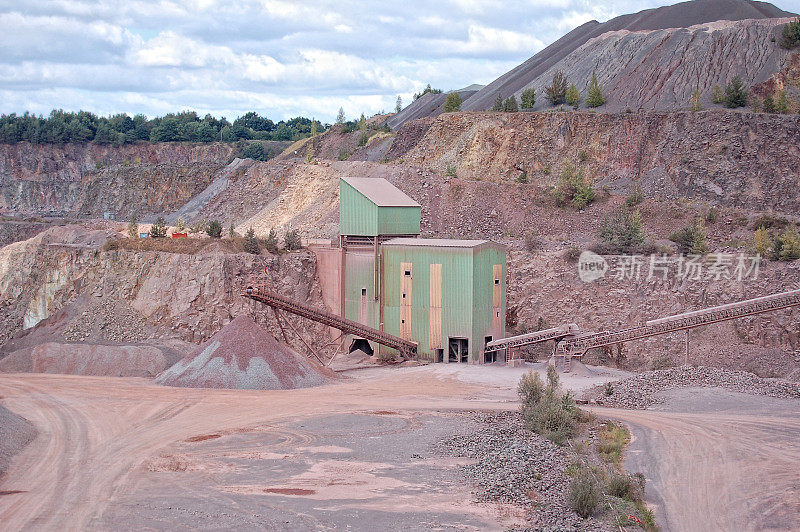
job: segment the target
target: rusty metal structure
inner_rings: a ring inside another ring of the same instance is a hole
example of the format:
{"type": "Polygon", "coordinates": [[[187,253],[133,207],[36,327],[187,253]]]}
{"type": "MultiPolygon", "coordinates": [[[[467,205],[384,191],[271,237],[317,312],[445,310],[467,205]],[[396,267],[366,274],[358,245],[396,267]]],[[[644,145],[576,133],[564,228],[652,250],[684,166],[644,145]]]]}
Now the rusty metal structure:
{"type": "Polygon", "coordinates": [[[518,348],[529,345],[553,340],[558,341],[566,337],[578,335],[579,331],[578,326],[573,323],[570,324],[510,337],[497,340],[490,342],[486,345],[486,350],[512,352],[518,348]]]}
{"type": "Polygon", "coordinates": [[[554,356],[562,359],[568,369],[573,357],[580,358],[590,349],[631,341],[678,331],[690,329],[710,324],[778,310],[800,306],[800,289],[765,296],[648,321],[639,326],[619,330],[582,334],[563,338],[555,347],[554,356]]]}
{"type": "Polygon", "coordinates": [[[263,283],[247,287],[241,295],[269,306],[274,309],[288,312],[339,330],[345,334],[349,334],[375,342],[397,350],[405,358],[414,358],[418,352],[416,343],[341,317],[326,311],[303,304],[269,290],[263,283]]]}

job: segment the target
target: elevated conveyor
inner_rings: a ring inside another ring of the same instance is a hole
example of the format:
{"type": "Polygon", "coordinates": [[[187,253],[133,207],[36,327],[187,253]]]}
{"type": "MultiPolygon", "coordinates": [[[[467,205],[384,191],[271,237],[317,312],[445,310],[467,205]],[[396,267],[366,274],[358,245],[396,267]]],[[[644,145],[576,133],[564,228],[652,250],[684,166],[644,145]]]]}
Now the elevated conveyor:
{"type": "Polygon", "coordinates": [[[417,347],[416,343],[341,317],[326,311],[303,304],[269,290],[264,285],[247,286],[242,295],[276,309],[288,312],[339,330],[344,333],[367,339],[396,350],[405,358],[415,357],[417,353],[417,347]]]}

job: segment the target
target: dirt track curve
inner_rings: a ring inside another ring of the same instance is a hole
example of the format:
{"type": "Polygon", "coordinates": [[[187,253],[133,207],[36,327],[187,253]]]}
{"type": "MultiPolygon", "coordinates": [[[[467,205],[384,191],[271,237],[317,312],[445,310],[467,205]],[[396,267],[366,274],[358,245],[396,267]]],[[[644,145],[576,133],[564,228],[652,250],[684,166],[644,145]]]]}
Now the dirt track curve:
{"type": "Polygon", "coordinates": [[[663,409],[676,411],[639,411],[597,408],[595,414],[623,420],[631,427],[633,438],[626,457],[626,470],[644,472],[648,480],[647,498],[655,503],[657,520],[663,530],[688,531],[800,530],[800,401],[771,399],[708,389],[692,389],[673,392],[678,404],[667,404],[663,409]]]}

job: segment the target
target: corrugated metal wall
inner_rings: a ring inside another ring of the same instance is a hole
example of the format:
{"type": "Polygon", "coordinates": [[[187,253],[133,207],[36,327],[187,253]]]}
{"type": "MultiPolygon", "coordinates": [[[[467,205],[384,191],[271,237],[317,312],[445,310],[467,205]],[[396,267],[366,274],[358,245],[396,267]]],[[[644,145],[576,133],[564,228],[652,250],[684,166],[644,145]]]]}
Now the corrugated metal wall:
{"type": "Polygon", "coordinates": [[[353,187],[344,181],[340,179],[340,234],[352,236],[405,235],[420,235],[421,213],[421,207],[379,207],[353,187]]]}
{"type": "Polygon", "coordinates": [[[385,235],[416,235],[420,234],[421,222],[421,207],[378,207],[378,234],[385,235]]]}
{"type": "Polygon", "coordinates": [[[477,357],[482,356],[486,337],[490,336],[494,339],[505,337],[505,320],[507,304],[507,268],[505,251],[491,246],[486,246],[476,250],[474,276],[472,280],[474,297],[472,327],[478,349],[475,353],[477,357]],[[500,273],[499,284],[495,285],[496,273],[500,273]]]}
{"type": "Polygon", "coordinates": [[[378,229],[378,207],[345,181],[340,180],[340,235],[367,236],[376,236],[379,234],[378,229]]]}

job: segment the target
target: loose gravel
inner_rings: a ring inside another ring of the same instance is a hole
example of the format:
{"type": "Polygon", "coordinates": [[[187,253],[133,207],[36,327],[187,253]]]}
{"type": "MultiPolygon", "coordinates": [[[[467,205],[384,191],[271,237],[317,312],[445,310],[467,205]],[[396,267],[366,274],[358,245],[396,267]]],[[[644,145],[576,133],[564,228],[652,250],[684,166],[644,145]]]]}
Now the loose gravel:
{"type": "Polygon", "coordinates": [[[611,530],[606,524],[593,518],[584,520],[568,507],[566,497],[570,479],[564,472],[572,459],[571,452],[525,429],[520,414],[516,412],[474,413],[468,415],[475,423],[476,429],[438,441],[433,451],[440,455],[476,459],[476,463],[461,467],[465,478],[475,486],[474,497],[477,502],[493,502],[512,503],[524,507],[529,517],[530,526],[527,530],[563,531],[611,530]]]}
{"type": "Polygon", "coordinates": [[[703,366],[681,366],[667,369],[646,372],[612,383],[613,393],[606,395],[606,388],[602,386],[596,387],[588,391],[585,398],[607,406],[634,409],[644,409],[663,401],[657,394],[665,390],[677,388],[700,387],[719,387],[730,391],[776,398],[800,398],[800,383],[776,379],[761,378],[751,373],[740,371],[733,371],[703,366]]]}

